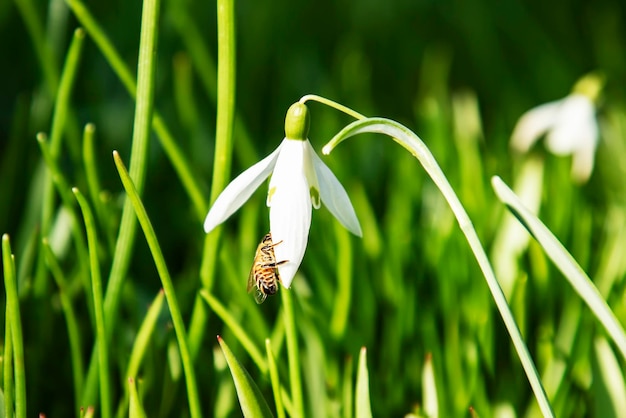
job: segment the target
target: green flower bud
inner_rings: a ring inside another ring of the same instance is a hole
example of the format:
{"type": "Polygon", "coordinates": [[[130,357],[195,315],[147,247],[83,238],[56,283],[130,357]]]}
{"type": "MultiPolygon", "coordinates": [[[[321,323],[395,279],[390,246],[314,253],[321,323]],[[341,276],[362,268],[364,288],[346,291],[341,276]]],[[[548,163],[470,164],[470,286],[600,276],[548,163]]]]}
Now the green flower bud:
{"type": "Polygon", "coordinates": [[[286,138],[293,140],[307,140],[310,122],[310,118],[307,106],[305,104],[297,102],[295,103],[288,109],[285,121],[285,130],[286,138]]]}

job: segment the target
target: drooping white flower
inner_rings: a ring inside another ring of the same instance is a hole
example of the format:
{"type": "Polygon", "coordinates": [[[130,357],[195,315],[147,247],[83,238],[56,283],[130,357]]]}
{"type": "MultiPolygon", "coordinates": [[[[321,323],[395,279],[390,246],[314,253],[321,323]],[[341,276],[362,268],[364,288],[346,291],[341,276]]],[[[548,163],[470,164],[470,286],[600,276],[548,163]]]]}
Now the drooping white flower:
{"type": "Polygon", "coordinates": [[[526,112],[518,121],[512,135],[511,145],[514,150],[524,153],[528,151],[537,140],[545,134],[546,140],[546,148],[554,154],[559,156],[572,155],[572,178],[579,183],[586,182],[593,171],[595,152],[598,142],[598,125],[596,119],[594,102],[598,96],[602,83],[601,79],[595,75],[588,75],[579,81],[571,94],[562,99],[538,106],[526,112]]]}
{"type": "Polygon", "coordinates": [[[283,286],[290,287],[293,278],[302,261],[307,244],[313,206],[318,209],[322,202],[344,227],[357,236],[362,236],[361,228],[353,207],[344,188],[332,172],[315,153],[307,137],[309,125],[309,116],[307,107],[301,103],[295,103],[288,110],[285,122],[285,137],[277,149],[268,156],[246,170],[231,182],[218,197],[207,215],[204,224],[204,230],[208,233],[234,213],[271,174],[266,206],[270,207],[270,230],[273,242],[280,243],[274,247],[275,256],[278,261],[289,260],[277,267],[283,286]]]}

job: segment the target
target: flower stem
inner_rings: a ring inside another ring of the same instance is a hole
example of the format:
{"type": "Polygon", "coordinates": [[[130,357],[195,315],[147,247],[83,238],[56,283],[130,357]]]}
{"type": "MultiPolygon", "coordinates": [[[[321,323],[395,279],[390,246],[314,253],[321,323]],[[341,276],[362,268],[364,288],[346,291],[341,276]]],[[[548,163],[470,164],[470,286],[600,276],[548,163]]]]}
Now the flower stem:
{"type": "Polygon", "coordinates": [[[342,112],[353,117],[358,120],[364,119],[367,117],[343,105],[331,100],[317,95],[310,94],[302,97],[299,102],[303,104],[310,100],[319,102],[342,112]]]}
{"type": "Polygon", "coordinates": [[[289,289],[284,288],[281,292],[284,314],[287,344],[289,372],[290,377],[291,393],[293,404],[294,416],[299,417],[305,417],[304,412],[301,375],[300,370],[300,363],[297,333],[295,323],[295,319],[292,295],[289,289]]]}

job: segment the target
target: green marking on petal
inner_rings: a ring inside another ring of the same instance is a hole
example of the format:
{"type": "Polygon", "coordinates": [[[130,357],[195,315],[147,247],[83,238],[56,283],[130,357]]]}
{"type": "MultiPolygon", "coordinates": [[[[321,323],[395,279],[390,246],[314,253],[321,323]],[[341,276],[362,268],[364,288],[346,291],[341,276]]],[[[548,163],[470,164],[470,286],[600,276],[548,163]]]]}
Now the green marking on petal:
{"type": "Polygon", "coordinates": [[[308,135],[310,120],[310,118],[307,106],[302,103],[295,103],[288,109],[285,121],[285,130],[286,138],[293,140],[306,140],[308,135]]]}
{"type": "Polygon", "coordinates": [[[310,187],[310,194],[312,202],[313,208],[314,206],[317,210],[320,206],[320,194],[319,190],[315,187],[310,187]]]}
{"type": "Polygon", "coordinates": [[[269,206],[271,205],[271,201],[274,194],[276,190],[276,187],[270,187],[268,191],[267,202],[267,206],[269,206]]]}

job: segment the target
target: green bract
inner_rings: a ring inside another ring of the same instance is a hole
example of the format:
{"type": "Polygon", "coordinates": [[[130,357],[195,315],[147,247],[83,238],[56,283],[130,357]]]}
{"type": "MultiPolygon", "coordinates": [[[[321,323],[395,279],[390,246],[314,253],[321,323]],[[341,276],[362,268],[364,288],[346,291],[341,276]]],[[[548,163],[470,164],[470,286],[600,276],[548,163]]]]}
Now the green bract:
{"type": "Polygon", "coordinates": [[[286,138],[294,140],[307,140],[310,123],[310,118],[307,106],[304,104],[299,102],[294,104],[288,109],[285,121],[285,132],[286,138]]]}

